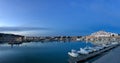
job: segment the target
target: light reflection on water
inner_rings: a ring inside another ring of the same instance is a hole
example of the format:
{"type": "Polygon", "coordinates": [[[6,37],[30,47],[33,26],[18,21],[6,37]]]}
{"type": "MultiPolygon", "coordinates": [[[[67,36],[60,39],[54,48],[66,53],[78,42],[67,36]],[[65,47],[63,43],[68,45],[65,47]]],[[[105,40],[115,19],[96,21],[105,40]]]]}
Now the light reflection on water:
{"type": "Polygon", "coordinates": [[[71,49],[75,49],[79,50],[80,47],[85,47],[86,45],[91,46],[93,45],[91,43],[79,42],[49,42],[45,43],[37,42],[31,42],[29,43],[25,43],[18,45],[12,45],[12,46],[8,44],[1,44],[0,47],[0,63],[68,63],[68,57],[67,52],[71,50],[71,49]]]}

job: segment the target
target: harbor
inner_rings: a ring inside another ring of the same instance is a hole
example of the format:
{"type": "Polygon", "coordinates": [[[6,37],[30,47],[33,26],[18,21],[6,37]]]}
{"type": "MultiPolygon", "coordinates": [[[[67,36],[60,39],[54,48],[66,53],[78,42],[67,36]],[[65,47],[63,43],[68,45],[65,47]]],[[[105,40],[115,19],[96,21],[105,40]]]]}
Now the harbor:
{"type": "Polygon", "coordinates": [[[19,44],[13,44],[15,45],[5,43],[1,44],[0,45],[0,63],[68,63],[68,57],[67,52],[70,50],[72,49],[70,48],[79,49],[79,47],[80,47],[84,48],[86,45],[91,46],[93,45],[90,43],[81,42],[77,42],[73,41],[74,42],[59,42],[55,41],[57,42],[31,42],[27,43],[25,42],[21,44],[17,45],[19,44]]]}
{"type": "MultiPolygon", "coordinates": [[[[70,52],[68,52],[69,59],[68,62],[71,63],[83,63],[89,61],[87,60],[92,60],[92,59],[97,57],[95,56],[99,56],[105,53],[110,51],[119,46],[120,42],[119,36],[120,38],[119,34],[115,33],[102,31],[97,31],[99,32],[90,33],[92,34],[87,36],[83,39],[86,41],[93,43],[95,46],[90,47],[86,46],[85,48],[81,48],[78,50],[73,50],[72,48],[70,52]]],[[[96,61],[97,59],[89,63],[95,62],[94,61],[96,62],[94,63],[103,63],[103,62],[98,62],[103,60],[101,59],[100,61],[98,58],[99,61],[96,61]]],[[[106,62],[104,60],[104,63],[106,63],[108,62],[106,62]]]]}
{"type": "MultiPolygon", "coordinates": [[[[87,59],[92,59],[92,58],[104,53],[109,51],[119,46],[119,44],[115,44],[113,45],[112,45],[108,47],[106,47],[98,51],[90,53],[91,54],[83,54],[85,55],[81,54],[79,56],[75,57],[69,56],[69,61],[68,59],[69,63],[79,63],[89,60],[87,59]]],[[[103,62],[102,62],[97,61],[97,62],[94,63],[103,63],[103,62]]],[[[104,63],[107,63],[105,61],[104,63]]],[[[101,59],[101,61],[102,61],[102,60],[101,59]]],[[[106,61],[107,61],[107,60],[106,59],[106,61]]]]}
{"type": "Polygon", "coordinates": [[[0,0],[0,63],[120,63],[120,23],[120,14],[120,0],[0,0]]]}

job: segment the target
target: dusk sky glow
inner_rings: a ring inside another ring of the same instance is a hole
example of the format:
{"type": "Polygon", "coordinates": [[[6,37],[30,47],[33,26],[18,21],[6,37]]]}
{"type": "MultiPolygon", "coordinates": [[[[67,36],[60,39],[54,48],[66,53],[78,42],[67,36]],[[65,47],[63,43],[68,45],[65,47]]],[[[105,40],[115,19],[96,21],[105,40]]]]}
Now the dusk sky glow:
{"type": "Polygon", "coordinates": [[[3,33],[11,33],[23,35],[41,36],[52,35],[86,35],[92,33],[90,32],[95,32],[101,30],[118,33],[120,32],[119,27],[120,29],[120,0],[0,0],[0,32],[3,33]]]}

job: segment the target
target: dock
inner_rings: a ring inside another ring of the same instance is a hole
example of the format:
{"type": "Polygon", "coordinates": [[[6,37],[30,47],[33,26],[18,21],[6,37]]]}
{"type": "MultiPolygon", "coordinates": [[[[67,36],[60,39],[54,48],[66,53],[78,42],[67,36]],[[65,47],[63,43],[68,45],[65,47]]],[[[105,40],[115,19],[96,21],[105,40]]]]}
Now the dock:
{"type": "Polygon", "coordinates": [[[120,46],[118,46],[118,47],[112,50],[107,54],[95,61],[92,63],[120,63],[120,46]]]}
{"type": "MultiPolygon", "coordinates": [[[[113,45],[109,47],[108,47],[96,52],[91,53],[87,55],[81,55],[77,57],[72,57],[70,56],[68,61],[70,62],[68,63],[79,63],[85,61],[89,59],[91,59],[96,56],[110,50],[117,47],[119,45],[113,45]]],[[[104,62],[99,62],[102,63],[104,62]]],[[[95,63],[97,63],[96,61],[95,63]]],[[[109,63],[108,61],[107,63],[109,63]]],[[[106,62],[105,61],[105,63],[106,63],[106,62]]]]}

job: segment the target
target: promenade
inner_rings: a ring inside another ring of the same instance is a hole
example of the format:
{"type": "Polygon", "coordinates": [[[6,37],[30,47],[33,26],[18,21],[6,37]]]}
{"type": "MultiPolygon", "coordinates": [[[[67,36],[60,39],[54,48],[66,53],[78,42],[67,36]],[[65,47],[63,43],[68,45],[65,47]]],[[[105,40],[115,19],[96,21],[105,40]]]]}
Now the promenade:
{"type": "Polygon", "coordinates": [[[118,46],[118,47],[112,50],[105,55],[99,59],[93,62],[94,63],[120,63],[120,46],[118,46]]]}

